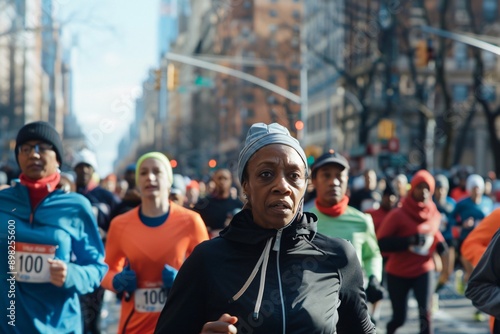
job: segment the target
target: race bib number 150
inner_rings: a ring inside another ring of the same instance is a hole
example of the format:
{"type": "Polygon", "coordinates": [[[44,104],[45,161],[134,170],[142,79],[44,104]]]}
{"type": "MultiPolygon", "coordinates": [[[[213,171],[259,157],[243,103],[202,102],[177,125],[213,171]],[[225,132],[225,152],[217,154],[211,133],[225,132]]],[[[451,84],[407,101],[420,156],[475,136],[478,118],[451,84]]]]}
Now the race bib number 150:
{"type": "Polygon", "coordinates": [[[25,243],[16,243],[15,261],[15,266],[17,274],[15,279],[20,282],[41,283],[45,283],[50,282],[50,273],[48,259],[53,259],[55,256],[56,246],[25,243]]]}

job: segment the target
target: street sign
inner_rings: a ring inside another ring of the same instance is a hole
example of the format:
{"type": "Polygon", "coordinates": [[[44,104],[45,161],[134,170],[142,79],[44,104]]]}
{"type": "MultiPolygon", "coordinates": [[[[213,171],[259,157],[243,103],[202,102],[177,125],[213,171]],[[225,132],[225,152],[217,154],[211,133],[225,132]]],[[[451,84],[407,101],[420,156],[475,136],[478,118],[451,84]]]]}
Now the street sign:
{"type": "Polygon", "coordinates": [[[208,77],[198,76],[195,79],[195,85],[199,87],[207,87],[209,88],[214,87],[214,83],[212,79],[208,77]]]}

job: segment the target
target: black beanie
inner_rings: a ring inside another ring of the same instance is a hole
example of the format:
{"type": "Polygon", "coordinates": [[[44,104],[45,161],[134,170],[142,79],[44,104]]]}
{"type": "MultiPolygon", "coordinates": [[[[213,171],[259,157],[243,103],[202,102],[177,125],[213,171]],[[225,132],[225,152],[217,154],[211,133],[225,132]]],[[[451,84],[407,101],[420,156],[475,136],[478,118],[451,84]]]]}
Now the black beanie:
{"type": "Polygon", "coordinates": [[[17,135],[15,151],[16,159],[17,160],[19,146],[31,140],[39,140],[47,143],[53,145],[53,150],[55,151],[58,162],[62,164],[63,147],[61,139],[58,133],[54,127],[49,123],[42,121],[36,121],[25,125],[20,129],[17,135]]]}

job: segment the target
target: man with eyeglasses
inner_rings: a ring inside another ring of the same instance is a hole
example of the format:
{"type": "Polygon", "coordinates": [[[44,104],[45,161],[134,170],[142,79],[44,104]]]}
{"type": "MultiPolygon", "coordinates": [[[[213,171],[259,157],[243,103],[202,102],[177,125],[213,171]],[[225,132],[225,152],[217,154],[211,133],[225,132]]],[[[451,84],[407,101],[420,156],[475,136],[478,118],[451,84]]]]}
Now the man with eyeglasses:
{"type": "Polygon", "coordinates": [[[21,171],[18,181],[11,187],[0,192],[0,282],[0,315],[4,320],[0,322],[0,333],[82,333],[82,322],[78,296],[91,292],[98,287],[107,269],[104,259],[104,249],[98,233],[97,226],[89,201],[79,194],[66,192],[58,188],[60,179],[59,167],[63,161],[63,148],[59,133],[47,122],[33,122],[22,127],[17,134],[15,152],[17,161],[21,171]]]}

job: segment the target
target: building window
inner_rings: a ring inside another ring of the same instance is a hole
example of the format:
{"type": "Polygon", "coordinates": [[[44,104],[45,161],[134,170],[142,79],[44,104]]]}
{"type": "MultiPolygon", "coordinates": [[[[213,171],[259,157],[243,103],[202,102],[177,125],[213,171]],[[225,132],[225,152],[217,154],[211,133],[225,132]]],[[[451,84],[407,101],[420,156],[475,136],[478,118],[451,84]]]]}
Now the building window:
{"type": "Polygon", "coordinates": [[[497,0],[483,0],[483,13],[485,21],[489,22],[490,23],[494,22],[496,20],[498,7],[497,0]]]}
{"type": "Polygon", "coordinates": [[[292,14],[294,19],[299,20],[301,16],[301,14],[299,10],[294,10],[292,14]]]}
{"type": "Polygon", "coordinates": [[[272,17],[277,17],[278,15],[277,11],[275,9],[271,9],[269,12],[269,15],[272,17]]]}
{"type": "Polygon", "coordinates": [[[490,85],[482,84],[480,88],[478,93],[479,93],[481,98],[485,100],[485,101],[492,102],[496,100],[496,96],[495,85],[490,85]]]}
{"type": "Polygon", "coordinates": [[[454,56],[457,68],[463,68],[466,66],[467,62],[467,47],[465,44],[458,42],[457,41],[454,45],[454,56]]]}
{"type": "Polygon", "coordinates": [[[458,84],[453,86],[453,100],[456,102],[463,102],[467,100],[468,96],[468,87],[465,85],[458,84]]]}

